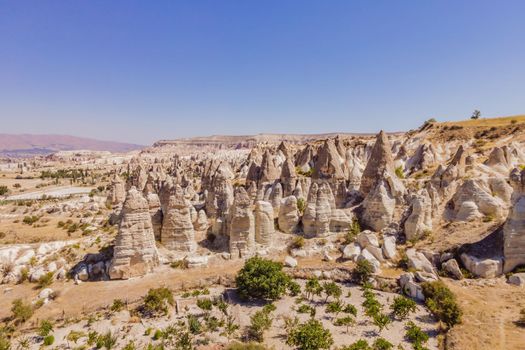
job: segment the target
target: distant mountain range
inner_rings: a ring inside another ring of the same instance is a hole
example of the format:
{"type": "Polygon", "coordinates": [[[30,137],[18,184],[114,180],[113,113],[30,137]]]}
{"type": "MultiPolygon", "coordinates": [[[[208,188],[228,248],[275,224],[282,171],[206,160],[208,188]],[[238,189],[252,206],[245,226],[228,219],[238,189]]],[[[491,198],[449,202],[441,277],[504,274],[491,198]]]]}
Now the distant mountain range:
{"type": "Polygon", "coordinates": [[[107,141],[103,141],[94,139],[64,135],[56,135],[46,134],[42,135],[30,134],[0,134],[0,155],[12,157],[23,157],[50,154],[59,151],[84,150],[101,151],[107,151],[117,153],[123,153],[144,148],[144,146],[135,144],[107,141]]]}

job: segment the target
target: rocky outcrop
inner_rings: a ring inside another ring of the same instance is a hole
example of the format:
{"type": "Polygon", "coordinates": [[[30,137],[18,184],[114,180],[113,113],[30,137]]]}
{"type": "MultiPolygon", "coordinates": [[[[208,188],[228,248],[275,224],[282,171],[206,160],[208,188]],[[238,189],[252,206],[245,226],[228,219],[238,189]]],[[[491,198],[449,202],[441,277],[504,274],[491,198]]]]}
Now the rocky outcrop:
{"type": "Polygon", "coordinates": [[[163,216],[160,201],[158,195],[155,193],[148,193],[146,197],[148,202],[149,210],[152,222],[152,225],[154,233],[155,239],[160,241],[161,235],[162,224],[163,216]]]}
{"type": "Polygon", "coordinates": [[[125,184],[121,177],[117,174],[115,174],[112,179],[110,187],[110,189],[108,197],[108,202],[112,205],[118,205],[123,203],[126,197],[126,193],[125,184]]]}
{"type": "Polygon", "coordinates": [[[257,201],[255,204],[255,241],[260,244],[267,246],[271,244],[273,235],[275,230],[274,225],[274,212],[271,204],[265,201],[257,201]]]}
{"type": "Polygon", "coordinates": [[[383,180],[377,184],[373,191],[368,194],[363,203],[363,211],[361,216],[361,220],[365,226],[375,231],[379,231],[388,226],[392,222],[396,201],[391,192],[388,182],[383,180]]]}
{"type": "Polygon", "coordinates": [[[339,179],[337,180],[345,179],[344,158],[340,155],[336,146],[333,140],[329,139],[324,142],[323,146],[319,149],[313,171],[312,176],[313,179],[339,179]]]}
{"type": "Polygon", "coordinates": [[[267,148],[263,155],[262,161],[260,169],[260,174],[259,183],[272,183],[279,178],[280,174],[279,170],[276,165],[273,156],[267,148]]]}
{"type": "Polygon", "coordinates": [[[376,188],[379,182],[383,180],[385,173],[392,177],[395,176],[394,165],[390,144],[386,135],[382,130],[376,137],[376,140],[370,156],[362,175],[361,180],[360,192],[365,196],[376,188]]]}
{"type": "Polygon", "coordinates": [[[287,233],[296,233],[298,229],[298,225],[300,220],[300,215],[298,210],[297,199],[295,196],[288,196],[282,200],[279,212],[278,218],[278,222],[279,228],[282,232],[287,233]]]}
{"type": "Polygon", "coordinates": [[[495,219],[502,217],[505,209],[506,205],[501,199],[492,195],[487,188],[488,186],[479,180],[468,179],[460,186],[454,195],[451,202],[452,205],[451,210],[452,219],[458,221],[470,221],[485,216],[489,216],[495,219]]]}
{"type": "Polygon", "coordinates": [[[320,184],[314,183],[311,185],[302,221],[303,223],[303,232],[308,236],[327,236],[330,232],[330,224],[332,209],[335,205],[332,193],[329,185],[325,182],[321,182],[320,184]]]}
{"type": "Polygon", "coordinates": [[[250,198],[242,186],[236,190],[233,206],[230,210],[229,221],[229,245],[231,258],[243,258],[251,256],[253,254],[255,245],[255,218],[253,212],[250,198]]]}
{"type": "Polygon", "coordinates": [[[122,211],[122,216],[114,248],[114,252],[109,269],[109,275],[111,279],[125,279],[144,275],[152,271],[159,263],[158,253],[155,244],[155,240],[148,202],[136,188],[132,187],[128,192],[122,211]]]}
{"type": "Polygon", "coordinates": [[[407,240],[416,240],[423,236],[428,232],[432,230],[432,211],[431,200],[426,190],[423,190],[412,198],[411,203],[410,213],[405,222],[404,227],[405,235],[407,240]]]}
{"type": "Polygon", "coordinates": [[[525,263],[525,170],[520,171],[516,169],[512,171],[510,178],[514,191],[512,198],[513,205],[508,216],[503,229],[504,241],[504,257],[505,261],[504,268],[504,272],[510,272],[516,267],[525,263]]]}
{"type": "Polygon", "coordinates": [[[182,189],[179,185],[176,185],[173,195],[170,196],[167,210],[164,216],[161,234],[161,241],[166,248],[170,250],[182,252],[194,252],[196,249],[195,234],[191,216],[191,203],[184,197],[184,193],[182,189]]]}

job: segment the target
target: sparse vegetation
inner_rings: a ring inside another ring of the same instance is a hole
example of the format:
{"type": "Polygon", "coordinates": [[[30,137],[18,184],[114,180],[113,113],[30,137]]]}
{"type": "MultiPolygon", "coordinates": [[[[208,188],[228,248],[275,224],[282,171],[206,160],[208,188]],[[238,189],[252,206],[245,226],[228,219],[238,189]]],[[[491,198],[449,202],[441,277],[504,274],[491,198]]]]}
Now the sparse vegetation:
{"type": "Polygon", "coordinates": [[[21,299],[15,299],[12,303],[11,311],[13,320],[14,320],[16,324],[23,323],[30,319],[33,314],[33,310],[32,306],[28,303],[25,302],[21,299]]]}
{"type": "Polygon", "coordinates": [[[394,300],[391,306],[393,316],[402,320],[406,319],[411,313],[415,312],[417,308],[416,303],[414,300],[407,298],[403,296],[399,296],[394,298],[394,300]]]}
{"type": "Polygon", "coordinates": [[[373,273],[373,267],[371,263],[367,260],[363,259],[358,261],[354,270],[354,279],[358,282],[362,284],[368,281],[372,275],[373,273]]]}
{"type": "Polygon", "coordinates": [[[289,330],[287,337],[287,345],[295,346],[300,350],[310,350],[329,349],[333,343],[333,339],[329,330],[325,329],[320,321],[314,319],[310,319],[305,323],[299,325],[289,330]]]}
{"type": "Polygon", "coordinates": [[[361,228],[359,222],[357,218],[353,218],[352,223],[350,226],[348,231],[345,237],[345,243],[348,244],[354,242],[357,236],[361,231],[361,228]]]}
{"type": "Polygon", "coordinates": [[[149,289],[148,293],[144,299],[142,310],[145,314],[152,316],[165,315],[168,313],[168,308],[174,304],[173,294],[168,288],[164,287],[153,289],[149,289]]]}

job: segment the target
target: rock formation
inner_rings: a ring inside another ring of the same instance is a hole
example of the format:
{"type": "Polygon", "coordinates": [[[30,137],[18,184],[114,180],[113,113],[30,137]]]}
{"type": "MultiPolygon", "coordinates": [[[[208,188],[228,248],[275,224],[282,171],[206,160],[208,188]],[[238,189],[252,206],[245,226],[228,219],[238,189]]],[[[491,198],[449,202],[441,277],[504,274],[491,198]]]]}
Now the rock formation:
{"type": "Polygon", "coordinates": [[[159,263],[158,253],[155,244],[155,240],[148,202],[136,188],[132,187],[128,192],[122,211],[122,216],[114,248],[113,258],[109,267],[109,275],[111,279],[125,279],[144,275],[152,271],[159,263]]]}
{"type": "Polygon", "coordinates": [[[236,190],[234,202],[229,214],[229,240],[230,254],[232,258],[242,258],[251,256],[253,253],[255,245],[255,219],[250,198],[242,186],[236,190]]]}
{"type": "Polygon", "coordinates": [[[257,201],[255,204],[255,241],[260,244],[267,246],[271,244],[273,235],[275,230],[274,225],[274,210],[271,204],[265,201],[257,201]]]}
{"type": "Polygon", "coordinates": [[[192,221],[190,208],[191,204],[184,196],[182,188],[177,184],[175,187],[174,193],[170,196],[167,210],[164,216],[161,234],[161,243],[168,249],[181,252],[194,252],[196,249],[195,235],[192,221]]]}
{"type": "Polygon", "coordinates": [[[513,204],[503,229],[504,239],[504,272],[510,272],[516,267],[525,263],[525,170],[520,171],[516,169],[511,172],[511,183],[514,189],[513,199],[512,197],[513,204]]]}
{"type": "MultiPolygon", "coordinates": [[[[300,216],[298,208],[298,199],[294,196],[290,196],[283,199],[281,204],[279,213],[278,218],[278,225],[280,230],[285,233],[296,233],[298,229],[298,225],[300,220],[300,216]]],[[[303,201],[305,199],[300,199],[303,201]]]]}

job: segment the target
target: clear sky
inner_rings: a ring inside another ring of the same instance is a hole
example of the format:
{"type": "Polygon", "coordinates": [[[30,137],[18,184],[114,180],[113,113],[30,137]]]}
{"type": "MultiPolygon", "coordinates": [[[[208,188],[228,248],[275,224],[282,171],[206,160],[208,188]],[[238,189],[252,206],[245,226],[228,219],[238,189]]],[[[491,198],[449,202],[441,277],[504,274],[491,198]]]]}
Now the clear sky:
{"type": "Polygon", "coordinates": [[[217,134],[293,133],[398,131],[418,127],[425,119],[451,120],[468,118],[476,108],[486,117],[525,113],[525,1],[407,0],[318,1],[300,0],[195,0],[137,1],[133,0],[45,1],[0,0],[0,133],[58,133],[148,144],[158,139],[217,134]]]}

